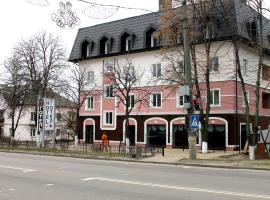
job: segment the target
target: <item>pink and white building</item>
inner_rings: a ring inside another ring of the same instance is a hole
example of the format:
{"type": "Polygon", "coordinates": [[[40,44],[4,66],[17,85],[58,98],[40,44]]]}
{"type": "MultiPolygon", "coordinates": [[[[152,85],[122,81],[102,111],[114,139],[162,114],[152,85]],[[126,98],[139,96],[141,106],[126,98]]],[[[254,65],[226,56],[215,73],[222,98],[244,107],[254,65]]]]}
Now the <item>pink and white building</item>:
{"type": "MultiPolygon", "coordinates": [[[[127,56],[131,59],[134,66],[138,66],[143,70],[144,74],[140,83],[142,88],[148,80],[157,80],[166,72],[168,64],[162,53],[162,40],[157,40],[154,33],[159,30],[159,22],[160,12],[157,12],[93,26],[79,29],[70,57],[70,61],[78,63],[82,69],[86,69],[88,75],[89,91],[92,83],[99,83],[104,90],[98,95],[88,95],[80,111],[81,128],[79,139],[86,143],[100,143],[102,130],[107,132],[112,143],[124,142],[125,134],[125,119],[123,106],[118,106],[118,101],[113,92],[113,87],[104,76],[104,72],[110,71],[116,62],[124,62],[127,56]]],[[[255,102],[256,67],[258,63],[258,56],[254,48],[249,45],[256,35],[254,31],[250,31],[247,26],[243,32],[243,24],[247,22],[256,27],[258,22],[250,21],[251,8],[239,0],[229,0],[232,7],[232,20],[230,25],[220,22],[211,51],[215,61],[211,75],[211,107],[208,148],[223,149],[230,149],[243,148],[246,139],[243,96],[239,79],[236,78],[236,58],[231,40],[232,30],[238,31],[242,39],[239,51],[242,65],[242,70],[246,83],[251,113],[251,122],[254,124],[255,102]]],[[[152,85],[148,103],[139,106],[135,104],[129,123],[131,132],[130,138],[133,145],[164,145],[168,147],[187,147],[188,143],[185,122],[186,109],[184,107],[184,99],[174,87],[169,87],[159,81],[152,85]]],[[[270,124],[270,90],[269,86],[270,76],[270,22],[264,19],[265,27],[269,28],[264,32],[265,42],[265,51],[261,81],[260,126],[266,130],[270,124]]],[[[197,44],[197,53],[202,57],[197,59],[203,63],[203,44],[197,44]]],[[[201,79],[201,85],[203,97],[201,101],[206,102],[204,91],[204,83],[201,79]]],[[[201,146],[201,136],[198,132],[197,146],[201,146]]],[[[134,99],[139,94],[134,93],[134,99]]]]}

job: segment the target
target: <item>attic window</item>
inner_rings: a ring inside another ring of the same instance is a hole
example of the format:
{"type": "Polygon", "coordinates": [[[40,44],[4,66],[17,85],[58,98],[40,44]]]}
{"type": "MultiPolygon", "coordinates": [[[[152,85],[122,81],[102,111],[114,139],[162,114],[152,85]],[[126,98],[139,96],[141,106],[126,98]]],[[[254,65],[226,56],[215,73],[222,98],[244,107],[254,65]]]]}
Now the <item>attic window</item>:
{"type": "Polygon", "coordinates": [[[87,42],[89,41],[85,41],[82,43],[81,52],[81,57],[85,59],[85,58],[90,57],[92,49],[91,48],[91,43],[87,42]]]}
{"type": "Polygon", "coordinates": [[[256,42],[257,40],[257,26],[255,21],[251,22],[247,22],[246,25],[247,31],[249,36],[252,41],[256,42]]]}
{"type": "Polygon", "coordinates": [[[110,41],[107,37],[103,37],[100,41],[100,53],[101,55],[108,54],[110,53],[111,49],[111,39],[110,41]]]}
{"type": "Polygon", "coordinates": [[[131,49],[131,37],[128,33],[124,33],[121,37],[121,52],[130,51],[131,49]]]}
{"type": "Polygon", "coordinates": [[[146,33],[146,48],[152,48],[157,46],[157,39],[155,35],[155,31],[156,31],[155,29],[151,27],[146,33]]]}

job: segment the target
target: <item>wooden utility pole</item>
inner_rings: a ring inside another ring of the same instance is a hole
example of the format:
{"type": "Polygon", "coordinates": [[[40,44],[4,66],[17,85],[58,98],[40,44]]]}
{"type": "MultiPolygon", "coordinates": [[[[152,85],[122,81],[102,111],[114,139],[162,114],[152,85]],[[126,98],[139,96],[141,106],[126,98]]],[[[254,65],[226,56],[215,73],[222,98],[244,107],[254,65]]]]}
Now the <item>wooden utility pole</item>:
{"type": "Polygon", "coordinates": [[[196,153],[196,135],[194,130],[190,128],[190,123],[191,117],[193,113],[193,108],[192,104],[193,100],[192,95],[192,87],[191,66],[190,50],[189,35],[188,24],[187,9],[186,0],[184,0],[183,3],[182,7],[183,15],[183,31],[184,51],[184,55],[185,75],[185,83],[187,87],[188,85],[189,91],[186,99],[186,103],[189,103],[189,106],[187,108],[187,114],[186,123],[188,131],[189,152],[189,158],[193,160],[197,158],[196,153]]]}

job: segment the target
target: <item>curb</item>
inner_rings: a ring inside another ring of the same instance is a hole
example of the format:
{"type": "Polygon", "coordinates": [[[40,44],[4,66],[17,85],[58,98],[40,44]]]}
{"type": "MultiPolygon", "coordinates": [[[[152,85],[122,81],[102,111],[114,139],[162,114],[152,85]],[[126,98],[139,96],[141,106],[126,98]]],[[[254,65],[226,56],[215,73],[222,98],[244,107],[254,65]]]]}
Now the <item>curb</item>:
{"type": "Polygon", "coordinates": [[[194,167],[215,168],[225,169],[244,170],[265,171],[270,171],[270,168],[247,167],[237,166],[227,166],[217,165],[205,164],[191,163],[171,162],[150,161],[137,160],[133,159],[123,158],[124,159],[109,157],[103,157],[85,156],[77,154],[59,153],[38,152],[32,152],[18,151],[0,150],[0,152],[6,153],[23,154],[30,155],[45,156],[49,156],[56,157],[85,159],[95,160],[110,161],[123,162],[140,163],[149,164],[164,165],[185,166],[194,167]]]}

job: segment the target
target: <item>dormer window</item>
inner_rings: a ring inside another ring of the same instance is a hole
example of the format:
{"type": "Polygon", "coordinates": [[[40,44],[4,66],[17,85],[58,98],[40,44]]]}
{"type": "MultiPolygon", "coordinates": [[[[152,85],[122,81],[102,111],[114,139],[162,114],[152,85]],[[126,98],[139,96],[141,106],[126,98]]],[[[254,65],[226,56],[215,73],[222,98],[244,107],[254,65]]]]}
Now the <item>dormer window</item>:
{"type": "Polygon", "coordinates": [[[126,40],[126,51],[130,51],[131,47],[131,39],[129,36],[126,40]]]}
{"type": "Polygon", "coordinates": [[[105,54],[108,54],[109,52],[110,47],[108,39],[105,43],[105,54]]]}
{"type": "Polygon", "coordinates": [[[151,27],[147,32],[146,30],[146,48],[152,48],[157,46],[157,39],[155,35],[155,31],[156,31],[155,29],[151,27]]]}
{"type": "Polygon", "coordinates": [[[130,51],[132,47],[132,44],[131,35],[127,33],[124,33],[121,37],[121,52],[130,51]]]}
{"type": "Polygon", "coordinates": [[[255,42],[257,41],[257,25],[255,21],[251,22],[247,22],[246,25],[247,31],[250,38],[252,40],[255,42]]]}
{"type": "Polygon", "coordinates": [[[87,58],[91,56],[91,43],[87,42],[89,41],[85,41],[82,43],[81,50],[81,56],[83,59],[87,58]]]}
{"type": "Polygon", "coordinates": [[[101,55],[108,54],[110,53],[111,49],[111,41],[110,43],[111,39],[110,41],[107,37],[103,37],[100,41],[100,53],[101,55]]]}

